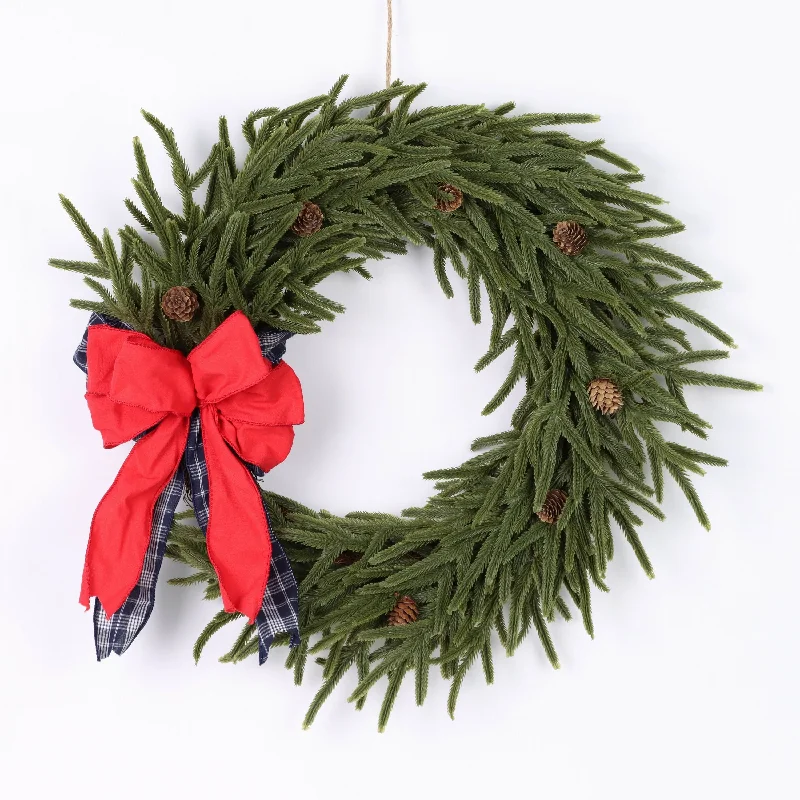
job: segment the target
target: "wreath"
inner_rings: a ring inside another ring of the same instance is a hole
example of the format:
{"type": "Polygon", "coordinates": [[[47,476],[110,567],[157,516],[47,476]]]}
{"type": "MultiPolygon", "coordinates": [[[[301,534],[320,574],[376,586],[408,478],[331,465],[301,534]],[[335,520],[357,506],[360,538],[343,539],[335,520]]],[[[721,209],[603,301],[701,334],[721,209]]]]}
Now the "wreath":
{"type": "MultiPolygon", "coordinates": [[[[696,385],[756,390],[757,384],[700,370],[695,365],[728,357],[727,349],[694,349],[685,329],[693,326],[731,349],[732,337],[682,301],[683,296],[721,287],[706,271],[648,241],[683,230],[658,198],[634,187],[643,177],[634,165],[606,149],[602,140],[582,141],[550,126],[595,121],[588,114],[512,114],[513,102],[496,108],[462,105],[411,110],[424,85],[393,84],[385,90],[340,102],[344,77],[327,93],[282,110],[270,107],[252,112],[241,126],[249,151],[237,162],[224,116],[210,154],[196,172],[188,168],[171,129],[144,111],[168,154],[183,207],[170,211],[158,195],[139,139],[134,140],[136,200],[124,200],[136,224],[123,227],[118,248],[107,230],[97,236],[69,199],[61,201],[91,249],[92,261],[52,260],[53,267],[80,272],[99,299],[70,301],[94,315],[76,359],[89,373],[89,398],[95,423],[115,389],[92,387],[92,337],[123,341],[131,352],[185,354],[213,365],[257,345],[268,389],[284,398],[269,430],[282,447],[275,464],[289,451],[291,426],[303,420],[299,385],[282,359],[290,335],[316,333],[345,309],[316,289],[333,272],[349,272],[370,279],[366,264],[415,245],[432,248],[435,274],[446,297],[454,296],[448,269],[467,282],[471,319],[482,321],[484,290],[492,323],[487,351],[475,365],[478,371],[512,350],[510,371],[482,413],[495,412],[520,382],[526,388],[505,432],[473,441],[474,456],[459,466],[427,472],[436,492],[424,506],[392,514],[356,512],[338,516],[262,490],[271,538],[273,606],[261,608],[256,625],[245,624],[222,662],[235,662],[292,643],[286,663],[299,685],[311,655],[322,668],[322,684],[304,720],[308,726],[346,673],[355,669],[359,683],[349,698],[359,710],[383,677],[379,727],[383,730],[405,676],[413,672],[417,704],[425,701],[431,666],[451,682],[448,709],[452,716],[466,673],[479,660],[488,683],[493,682],[493,633],[510,656],[533,629],[553,667],[559,664],[547,624],[577,614],[592,636],[591,586],[606,592],[605,575],[619,529],[648,576],[654,572],[639,536],[642,511],[660,520],[665,471],[676,481],[704,528],[710,524],[690,477],[725,460],[667,439],[664,422],[705,439],[710,425],[688,407],[683,388],[696,385]]],[[[177,585],[205,585],[205,598],[225,601],[194,645],[196,660],[214,632],[251,614],[235,601],[214,557],[207,507],[197,501],[209,484],[204,464],[197,465],[199,427],[187,413],[188,441],[180,467],[160,491],[140,581],[114,615],[94,607],[98,657],[126,649],[149,615],[162,554],[192,567],[192,575],[171,579],[177,585]],[[184,489],[193,508],[172,514],[169,510],[184,489]]],[[[150,438],[148,418],[137,423],[137,439],[150,438]]],[[[229,458],[241,430],[213,459],[229,458]]],[[[241,459],[255,477],[264,474],[255,459],[241,459]]],[[[112,522],[128,524],[121,507],[113,507],[112,522]]],[[[84,583],[98,578],[88,559],[84,583]]]]}

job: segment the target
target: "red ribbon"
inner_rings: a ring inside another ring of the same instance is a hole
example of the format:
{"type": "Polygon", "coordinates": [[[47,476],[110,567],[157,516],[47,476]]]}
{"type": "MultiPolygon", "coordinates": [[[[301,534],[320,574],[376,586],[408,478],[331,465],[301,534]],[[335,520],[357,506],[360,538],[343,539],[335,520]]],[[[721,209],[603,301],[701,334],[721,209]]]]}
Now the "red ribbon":
{"type": "Polygon", "coordinates": [[[190,415],[199,407],[209,484],[208,553],[219,580],[224,607],[227,612],[240,611],[252,622],[261,606],[269,574],[271,546],[268,523],[258,487],[244,461],[268,471],[285,459],[293,444],[293,425],[303,423],[304,412],[301,388],[294,371],[282,361],[276,367],[262,357],[258,338],[245,315],[236,311],[188,355],[160,346],[143,334],[100,325],[90,327],[88,335],[88,380],[86,396],[94,427],[102,433],[104,448],[111,448],[142,434],[94,513],[88,544],[80,600],[88,608],[90,596],[97,596],[108,616],[118,610],[138,582],[149,541],[155,504],[180,465],[188,437],[190,415]]]}

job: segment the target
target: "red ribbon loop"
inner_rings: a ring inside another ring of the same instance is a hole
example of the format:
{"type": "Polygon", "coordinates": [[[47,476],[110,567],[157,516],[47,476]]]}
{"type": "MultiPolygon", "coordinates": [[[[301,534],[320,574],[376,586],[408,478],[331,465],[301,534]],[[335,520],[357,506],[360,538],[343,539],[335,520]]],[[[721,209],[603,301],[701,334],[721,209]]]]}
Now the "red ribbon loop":
{"type": "Polygon", "coordinates": [[[88,607],[90,597],[97,595],[108,617],[119,609],[138,581],[149,542],[155,503],[180,465],[188,437],[190,415],[199,406],[209,484],[208,553],[219,579],[225,611],[240,611],[252,622],[261,607],[269,573],[271,546],[268,523],[259,490],[244,461],[268,471],[286,458],[294,440],[293,426],[303,422],[303,400],[299,381],[291,368],[282,362],[275,366],[262,357],[258,339],[246,316],[237,311],[186,357],[178,351],[162,347],[143,334],[100,325],[89,328],[87,355],[88,379],[86,396],[94,427],[102,433],[104,447],[110,448],[141,435],[94,513],[86,556],[80,602],[88,607]]]}

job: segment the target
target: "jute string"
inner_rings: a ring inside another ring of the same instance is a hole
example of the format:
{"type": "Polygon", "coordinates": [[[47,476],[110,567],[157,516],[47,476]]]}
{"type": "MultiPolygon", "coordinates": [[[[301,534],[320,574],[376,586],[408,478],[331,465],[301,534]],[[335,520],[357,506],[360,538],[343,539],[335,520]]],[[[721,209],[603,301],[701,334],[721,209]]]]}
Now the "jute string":
{"type": "Polygon", "coordinates": [[[393,17],[392,0],[387,0],[387,32],[386,55],[386,88],[389,88],[391,84],[392,62],[392,44],[393,22],[393,17]]]}

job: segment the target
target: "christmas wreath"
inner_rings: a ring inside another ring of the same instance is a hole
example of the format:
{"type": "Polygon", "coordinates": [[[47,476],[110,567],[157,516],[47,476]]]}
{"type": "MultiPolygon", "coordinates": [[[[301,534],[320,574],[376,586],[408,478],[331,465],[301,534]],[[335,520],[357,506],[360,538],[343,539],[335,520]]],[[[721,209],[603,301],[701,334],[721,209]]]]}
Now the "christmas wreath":
{"type": "Polygon", "coordinates": [[[487,682],[493,682],[492,634],[511,655],[533,628],[553,666],[559,666],[547,623],[577,613],[592,636],[591,586],[604,590],[617,527],[649,577],[654,573],[639,536],[642,510],[660,520],[665,471],[677,482],[704,528],[710,524],[690,477],[726,461],[666,438],[664,422],[705,439],[710,426],[687,406],[683,387],[697,385],[756,390],[754,383],[697,370],[696,364],[727,358],[726,349],[694,349],[684,327],[696,327],[730,349],[732,338],[680,299],[721,286],[707,272],[648,241],[683,230],[657,198],[634,187],[643,178],[635,166],[595,141],[581,141],[550,126],[596,120],[585,114],[512,114],[512,102],[494,109],[465,105],[411,110],[424,86],[393,85],[373,94],[339,101],[343,77],[330,92],[282,110],[265,107],[250,114],[241,127],[249,149],[242,162],[236,160],[225,118],[220,119],[218,140],[197,172],[188,168],[171,129],[144,112],[167,151],[183,207],[170,211],[160,199],[139,140],[134,140],[136,200],[124,200],[136,224],[122,228],[118,247],[107,230],[97,236],[69,199],[61,201],[88,244],[93,261],[52,260],[54,267],[80,272],[99,299],[70,301],[93,314],[75,360],[88,373],[87,400],[106,447],[134,439],[137,443],[94,516],[81,600],[96,596],[94,619],[98,658],[127,649],[152,611],[156,578],[164,554],[195,570],[172,583],[205,585],[205,597],[224,604],[196,641],[196,660],[213,633],[238,619],[246,623],[223,661],[236,662],[277,645],[293,645],[286,662],[299,685],[310,655],[322,666],[322,684],[306,716],[307,726],[348,670],[356,670],[359,683],[349,698],[358,709],[385,676],[378,726],[383,730],[406,673],[413,673],[417,704],[425,700],[432,665],[451,681],[448,708],[452,716],[466,672],[480,660],[487,682]],[[459,466],[431,471],[436,491],[426,505],[392,514],[359,512],[337,516],[260,489],[255,480],[286,456],[303,413],[299,382],[282,358],[291,335],[315,333],[344,309],[315,288],[334,271],[370,277],[365,264],[405,250],[408,244],[431,247],[436,276],[446,296],[453,296],[448,267],[467,282],[471,319],[480,323],[484,290],[493,327],[477,371],[512,350],[511,370],[483,411],[494,412],[520,382],[526,389],[506,431],[474,441],[475,456],[459,466]],[[175,513],[182,493],[191,509],[175,513]]]}

